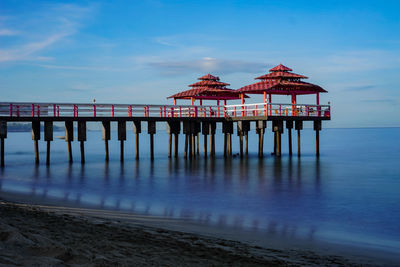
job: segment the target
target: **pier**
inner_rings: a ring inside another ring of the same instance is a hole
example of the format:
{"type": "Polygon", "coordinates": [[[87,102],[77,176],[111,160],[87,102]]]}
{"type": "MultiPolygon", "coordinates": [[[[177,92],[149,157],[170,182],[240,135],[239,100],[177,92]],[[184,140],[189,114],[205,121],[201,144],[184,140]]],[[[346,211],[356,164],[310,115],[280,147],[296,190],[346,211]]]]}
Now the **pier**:
{"type": "Polygon", "coordinates": [[[200,156],[200,135],[203,135],[203,156],[211,158],[215,156],[215,135],[220,127],[224,136],[224,157],[233,157],[232,137],[236,128],[239,139],[239,151],[240,157],[248,156],[248,134],[251,129],[251,124],[255,125],[255,130],[258,136],[258,157],[264,157],[264,137],[266,130],[269,126],[274,134],[272,154],[279,158],[282,154],[282,135],[286,127],[288,134],[288,153],[291,157],[293,153],[292,142],[292,129],[297,130],[297,155],[301,156],[301,132],[304,122],[311,121],[315,132],[315,151],[317,158],[320,154],[320,146],[319,133],[322,129],[322,121],[331,119],[331,105],[320,105],[319,100],[319,94],[328,92],[317,85],[302,81],[306,76],[293,73],[291,69],[281,64],[269,70],[270,72],[254,79],[261,81],[243,87],[236,90],[227,88],[230,84],[220,81],[219,77],[208,74],[197,79],[201,80],[188,86],[192,88],[167,97],[174,99],[174,105],[112,104],[82,103],[46,103],[0,102],[0,122],[1,166],[5,166],[4,145],[7,134],[7,122],[30,122],[32,126],[32,138],[34,142],[35,160],[36,164],[40,163],[38,142],[41,138],[41,124],[44,128],[44,140],[47,144],[46,164],[50,164],[51,143],[53,139],[53,123],[64,121],[69,163],[73,162],[71,141],[74,142],[74,127],[77,127],[77,139],[80,143],[81,164],[85,164],[86,123],[93,121],[101,123],[105,150],[105,161],[109,161],[109,147],[108,142],[111,138],[111,122],[118,122],[118,139],[120,143],[120,160],[124,162],[124,142],[126,138],[127,123],[131,123],[135,136],[135,159],[139,159],[140,144],[139,137],[142,132],[142,125],[146,124],[150,142],[150,159],[154,160],[154,136],[157,132],[156,122],[165,122],[168,135],[168,158],[179,158],[179,134],[183,133],[185,137],[183,152],[183,157],[192,159],[200,156]],[[297,96],[314,94],[316,98],[316,104],[297,104],[297,96]],[[291,103],[274,103],[271,95],[284,95],[291,96],[291,103]],[[250,94],[262,94],[265,102],[259,103],[245,103],[250,94]],[[176,100],[190,100],[190,105],[178,105],[176,100]],[[218,105],[203,105],[204,100],[215,100],[218,105]],[[240,104],[228,105],[227,101],[240,100],[240,104]],[[195,105],[195,101],[199,101],[201,105],[195,105]]]}
{"type": "MultiPolygon", "coordinates": [[[[120,160],[124,161],[124,142],[126,138],[126,124],[131,122],[135,135],[136,159],[139,159],[139,137],[142,132],[142,125],[146,124],[148,134],[150,138],[150,151],[151,159],[154,159],[154,143],[153,139],[156,132],[156,122],[167,122],[167,131],[170,136],[168,145],[169,149],[168,157],[172,157],[172,147],[174,147],[174,158],[179,157],[178,135],[182,133],[186,135],[183,156],[190,158],[199,156],[199,142],[200,134],[204,136],[204,143],[203,152],[205,157],[215,157],[215,136],[217,128],[221,128],[224,135],[224,155],[228,157],[232,156],[232,137],[235,127],[240,141],[240,157],[248,154],[248,134],[250,130],[250,122],[255,122],[257,134],[259,135],[259,157],[264,156],[264,133],[270,126],[275,135],[274,150],[276,156],[281,156],[281,149],[282,135],[285,125],[289,134],[294,126],[298,133],[298,155],[300,155],[300,133],[304,122],[308,121],[312,122],[316,135],[316,155],[319,155],[319,132],[322,128],[322,121],[330,120],[331,109],[329,105],[300,105],[269,103],[245,104],[220,106],[170,105],[99,104],[40,103],[25,103],[20,102],[8,103],[2,102],[0,108],[1,166],[5,166],[4,143],[8,133],[7,128],[7,122],[28,122],[32,124],[32,139],[34,143],[35,163],[40,164],[38,143],[41,139],[41,127],[44,127],[43,131],[44,135],[43,139],[47,144],[46,164],[50,164],[51,143],[53,139],[53,123],[58,122],[63,122],[65,126],[65,140],[67,144],[69,161],[73,163],[71,143],[74,139],[74,127],[77,127],[77,140],[80,144],[81,154],[81,163],[85,162],[84,144],[86,140],[86,123],[94,121],[101,123],[103,131],[103,139],[105,143],[105,160],[109,161],[108,148],[108,141],[111,137],[110,132],[110,122],[118,122],[118,139],[121,144],[121,155],[120,160]]],[[[288,134],[289,154],[291,154],[292,135],[288,134]]]]}

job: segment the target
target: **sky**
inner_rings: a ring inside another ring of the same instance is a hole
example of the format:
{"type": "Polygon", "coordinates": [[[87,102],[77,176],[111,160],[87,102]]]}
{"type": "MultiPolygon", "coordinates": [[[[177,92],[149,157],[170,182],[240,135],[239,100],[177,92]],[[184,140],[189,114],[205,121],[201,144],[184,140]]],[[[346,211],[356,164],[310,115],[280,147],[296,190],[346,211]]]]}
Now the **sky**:
{"type": "MultiPolygon", "coordinates": [[[[195,82],[198,77],[208,73],[219,76],[221,80],[231,84],[230,88],[236,89],[255,82],[254,78],[268,72],[270,68],[281,63],[291,68],[294,72],[310,77],[307,81],[319,85],[329,92],[320,96],[320,104],[332,104],[332,121],[327,123],[327,127],[400,127],[400,87],[400,1],[394,1],[223,1],[167,1],[157,0],[123,1],[19,1],[1,0],[0,5],[0,102],[24,101],[33,102],[72,102],[79,103],[92,102],[93,98],[102,103],[173,104],[166,97],[180,91],[188,89],[187,85],[195,82]]],[[[299,96],[297,103],[315,104],[315,96],[299,96]]],[[[263,101],[262,95],[253,95],[247,103],[258,103],[263,101]]],[[[272,102],[290,102],[290,97],[273,97],[272,102]]]]}

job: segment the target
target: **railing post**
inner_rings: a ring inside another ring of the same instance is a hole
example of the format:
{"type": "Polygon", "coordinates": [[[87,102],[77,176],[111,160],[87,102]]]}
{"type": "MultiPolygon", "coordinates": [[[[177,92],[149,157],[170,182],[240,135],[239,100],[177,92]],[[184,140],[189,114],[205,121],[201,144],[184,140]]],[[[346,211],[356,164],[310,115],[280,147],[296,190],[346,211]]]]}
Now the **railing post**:
{"type": "Polygon", "coordinates": [[[13,105],[12,104],[8,105],[10,106],[9,110],[10,108],[9,112],[10,110],[10,117],[12,117],[13,113],[13,105]]]}
{"type": "Polygon", "coordinates": [[[171,117],[174,117],[174,109],[175,108],[171,107],[171,117]]]}
{"type": "Polygon", "coordinates": [[[162,107],[160,107],[160,117],[163,117],[162,107]]]}
{"type": "Polygon", "coordinates": [[[96,105],[93,105],[93,115],[95,118],[97,114],[95,113],[97,113],[96,110],[96,105]]]}
{"type": "Polygon", "coordinates": [[[20,112],[19,105],[17,105],[17,117],[20,117],[20,112]]]}
{"type": "Polygon", "coordinates": [[[132,117],[132,107],[133,106],[129,105],[128,110],[128,116],[131,117],[132,117]]]}
{"type": "Polygon", "coordinates": [[[111,105],[111,116],[114,117],[114,105],[111,105]]]}
{"type": "Polygon", "coordinates": [[[164,117],[167,117],[166,105],[165,107],[164,105],[164,117]]]}
{"type": "Polygon", "coordinates": [[[181,106],[179,106],[179,117],[182,117],[182,113],[181,106]]]}
{"type": "Polygon", "coordinates": [[[37,117],[40,117],[40,105],[38,105],[37,108],[37,117]]]}
{"type": "Polygon", "coordinates": [[[32,117],[36,116],[35,115],[35,106],[36,105],[32,104],[32,117]]]}
{"type": "Polygon", "coordinates": [[[198,108],[197,107],[193,108],[195,109],[195,117],[198,117],[198,108]]]}
{"type": "Polygon", "coordinates": [[[236,105],[234,108],[234,115],[236,118],[236,105]]]}
{"type": "Polygon", "coordinates": [[[57,117],[59,117],[59,105],[57,105],[57,117]]]}
{"type": "Polygon", "coordinates": [[[53,104],[53,116],[56,117],[56,106],[57,105],[53,104]]]}
{"type": "Polygon", "coordinates": [[[78,110],[78,105],[76,105],[76,117],[79,117],[78,110]]]}
{"type": "Polygon", "coordinates": [[[281,117],[281,105],[279,105],[279,114],[281,117]]]}

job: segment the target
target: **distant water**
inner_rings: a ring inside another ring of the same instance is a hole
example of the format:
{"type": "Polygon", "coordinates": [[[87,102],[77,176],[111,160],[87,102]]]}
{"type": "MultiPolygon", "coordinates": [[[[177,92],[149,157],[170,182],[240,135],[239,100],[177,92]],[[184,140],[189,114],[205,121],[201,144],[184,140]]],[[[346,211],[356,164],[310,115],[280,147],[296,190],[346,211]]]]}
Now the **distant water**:
{"type": "MultiPolygon", "coordinates": [[[[86,144],[86,164],[82,167],[79,161],[79,142],[73,142],[74,163],[70,165],[67,160],[66,143],[58,138],[52,144],[52,163],[48,169],[45,164],[45,142],[40,141],[41,165],[35,168],[32,142],[30,133],[10,133],[6,143],[6,167],[0,171],[0,193],[16,193],[25,195],[27,200],[32,196],[45,200],[55,199],[71,205],[84,206],[91,205],[99,208],[121,210],[136,213],[187,219],[207,224],[270,232],[285,236],[349,243],[358,243],[395,251],[400,249],[400,128],[352,129],[324,129],[321,133],[321,155],[318,160],[315,156],[314,132],[310,129],[302,130],[302,156],[298,159],[296,135],[293,131],[293,158],[287,155],[287,131],[283,136],[283,155],[280,160],[271,156],[273,135],[271,128],[267,128],[264,159],[257,159],[257,137],[253,130],[250,135],[249,157],[242,160],[238,157],[225,160],[222,153],[223,137],[220,132],[217,136],[217,157],[213,160],[203,158],[201,137],[201,156],[193,161],[183,159],[183,135],[180,136],[180,158],[169,160],[167,156],[167,134],[160,130],[155,137],[155,162],[149,160],[149,136],[141,133],[141,157],[139,161],[134,161],[134,135],[128,130],[128,139],[125,144],[125,165],[119,163],[119,145],[114,132],[110,144],[110,163],[104,163],[104,144],[101,138],[101,132],[89,132],[86,144]]],[[[234,134],[234,153],[238,153],[238,138],[234,134]]],[[[54,136],[65,134],[61,131],[54,136]]]]}

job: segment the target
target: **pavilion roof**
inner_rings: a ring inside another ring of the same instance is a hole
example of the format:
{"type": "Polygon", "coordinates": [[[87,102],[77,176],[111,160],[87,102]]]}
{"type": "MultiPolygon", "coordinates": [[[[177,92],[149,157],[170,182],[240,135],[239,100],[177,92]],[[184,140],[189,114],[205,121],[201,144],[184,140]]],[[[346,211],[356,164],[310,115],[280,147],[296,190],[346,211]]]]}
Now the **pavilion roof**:
{"type": "Polygon", "coordinates": [[[314,94],[327,91],[319,86],[314,84],[301,81],[301,79],[307,79],[307,77],[299,74],[293,73],[291,69],[281,64],[271,69],[270,68],[270,72],[264,75],[254,78],[262,81],[260,81],[243,87],[237,90],[238,92],[245,93],[261,94],[265,92],[271,94],[285,94],[287,95],[294,94],[298,95],[303,94],[314,94]]]}
{"type": "Polygon", "coordinates": [[[241,93],[236,90],[225,88],[230,84],[224,83],[219,81],[219,77],[211,75],[212,74],[208,74],[198,78],[200,81],[188,86],[193,88],[170,96],[166,98],[184,99],[188,99],[192,98],[199,99],[210,99],[219,100],[236,99],[240,98],[241,93]]]}
{"type": "Polygon", "coordinates": [[[275,67],[270,69],[271,72],[278,71],[293,71],[292,69],[285,66],[281,64],[275,67]]]}

